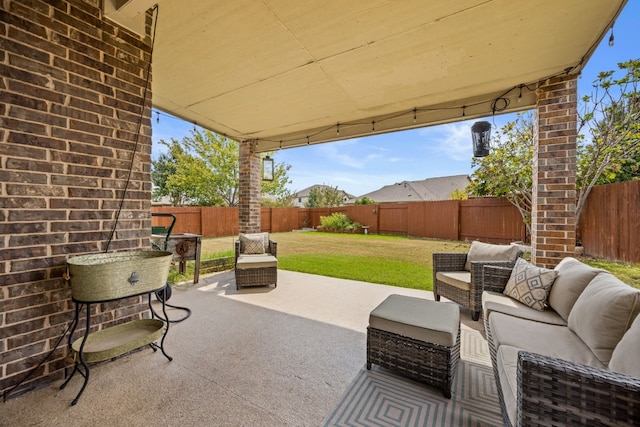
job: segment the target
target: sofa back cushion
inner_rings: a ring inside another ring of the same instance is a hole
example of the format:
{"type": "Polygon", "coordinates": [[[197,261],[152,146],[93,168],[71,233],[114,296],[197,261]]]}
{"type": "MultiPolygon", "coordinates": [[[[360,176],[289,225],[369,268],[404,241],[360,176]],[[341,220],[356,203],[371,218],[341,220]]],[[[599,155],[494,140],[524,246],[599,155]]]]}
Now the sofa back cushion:
{"type": "Polygon", "coordinates": [[[520,250],[517,245],[503,245],[489,244],[476,241],[473,241],[467,256],[464,270],[471,271],[471,261],[515,261],[516,258],[520,250]]]}
{"type": "Polygon", "coordinates": [[[568,327],[582,339],[601,362],[607,365],[611,358],[613,350],[618,344],[635,319],[640,309],[640,290],[630,287],[609,273],[599,273],[585,289],[577,300],[569,316],[568,327]]]}
{"type": "Polygon", "coordinates": [[[610,370],[621,373],[634,376],[640,378],[640,316],[637,316],[632,325],[615,348],[613,352],[609,365],[610,370]]]}
{"type": "Polygon", "coordinates": [[[605,271],[593,268],[571,257],[566,257],[554,268],[558,273],[548,297],[548,305],[552,308],[566,321],[568,321],[569,315],[576,301],[585,288],[598,273],[605,271]]]}

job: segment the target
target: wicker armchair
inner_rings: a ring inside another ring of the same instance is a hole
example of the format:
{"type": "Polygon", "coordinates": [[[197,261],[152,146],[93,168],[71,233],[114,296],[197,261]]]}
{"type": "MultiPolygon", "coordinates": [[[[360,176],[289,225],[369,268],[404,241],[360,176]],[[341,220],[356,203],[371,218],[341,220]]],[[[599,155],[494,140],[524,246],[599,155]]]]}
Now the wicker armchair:
{"type": "Polygon", "coordinates": [[[245,244],[241,239],[235,240],[235,266],[236,288],[239,289],[248,286],[264,286],[273,284],[277,288],[277,242],[267,238],[264,239],[267,243],[263,253],[246,253],[245,244]]]}
{"type": "MultiPolygon", "coordinates": [[[[469,309],[472,313],[472,320],[477,321],[482,310],[483,274],[483,266],[488,265],[500,266],[512,269],[516,260],[523,253],[514,245],[505,261],[495,260],[486,260],[470,261],[466,270],[468,253],[433,253],[433,284],[435,300],[439,301],[442,296],[469,309]]],[[[507,245],[495,245],[481,244],[486,248],[491,246],[507,248],[507,245]]]]}

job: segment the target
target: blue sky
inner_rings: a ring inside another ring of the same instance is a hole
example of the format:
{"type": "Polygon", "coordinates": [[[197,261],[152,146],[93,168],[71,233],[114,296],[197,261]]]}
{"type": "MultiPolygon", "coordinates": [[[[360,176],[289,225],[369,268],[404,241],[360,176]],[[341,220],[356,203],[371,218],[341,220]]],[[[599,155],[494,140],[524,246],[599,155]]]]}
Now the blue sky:
{"type": "MultiPolygon", "coordinates": [[[[315,184],[331,185],[356,196],[362,195],[387,185],[406,180],[419,180],[434,177],[472,173],[471,163],[472,153],[470,129],[475,120],[460,122],[405,131],[276,151],[274,157],[277,162],[284,162],[292,165],[289,175],[292,182],[288,187],[293,191],[298,191],[315,184]]],[[[640,0],[630,0],[616,22],[614,28],[615,42],[613,47],[608,46],[609,32],[605,37],[585,67],[578,82],[578,92],[582,95],[591,93],[592,83],[599,72],[617,69],[617,62],[640,58],[640,49],[636,43],[640,38],[640,30],[637,20],[640,15],[640,0]]],[[[194,128],[192,124],[162,113],[158,124],[154,113],[152,122],[153,158],[157,158],[162,147],[157,141],[175,139],[180,140],[194,128]]],[[[513,113],[488,118],[497,128],[514,119],[513,113]]]]}

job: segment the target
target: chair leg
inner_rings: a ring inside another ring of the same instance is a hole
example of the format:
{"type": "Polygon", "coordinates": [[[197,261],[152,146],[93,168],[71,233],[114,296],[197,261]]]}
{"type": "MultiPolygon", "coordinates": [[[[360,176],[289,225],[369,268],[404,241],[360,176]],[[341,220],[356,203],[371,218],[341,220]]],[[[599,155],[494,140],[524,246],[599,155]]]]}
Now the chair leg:
{"type": "Polygon", "coordinates": [[[435,301],[440,301],[440,295],[438,294],[434,294],[435,298],[435,301]]]}
{"type": "Polygon", "coordinates": [[[478,321],[480,313],[479,311],[475,311],[473,312],[472,313],[472,320],[474,321],[478,321]]]}

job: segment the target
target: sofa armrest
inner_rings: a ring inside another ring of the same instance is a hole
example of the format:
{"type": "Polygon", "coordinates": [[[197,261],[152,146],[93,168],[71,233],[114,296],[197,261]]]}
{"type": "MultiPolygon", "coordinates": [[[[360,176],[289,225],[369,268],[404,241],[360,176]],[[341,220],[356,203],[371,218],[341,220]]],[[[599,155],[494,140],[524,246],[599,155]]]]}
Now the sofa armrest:
{"type": "Polygon", "coordinates": [[[509,267],[493,265],[484,265],[483,268],[482,278],[483,282],[483,291],[492,291],[502,293],[511,275],[513,268],[509,267]]]}
{"type": "Polygon", "coordinates": [[[518,364],[517,373],[518,379],[517,402],[518,425],[535,426],[562,425],[636,425],[640,417],[640,378],[634,377],[523,351],[518,353],[518,364]]]}
{"type": "Polygon", "coordinates": [[[511,271],[516,261],[472,261],[471,264],[470,300],[472,305],[471,309],[475,311],[480,311],[482,308],[482,304],[481,299],[484,288],[484,268],[488,266],[495,266],[507,268],[511,271]]]}
{"type": "Polygon", "coordinates": [[[463,271],[466,263],[467,253],[455,253],[437,252],[432,254],[432,258],[433,270],[434,274],[440,271],[463,271]]]}
{"type": "Polygon", "coordinates": [[[277,241],[271,240],[269,240],[269,246],[268,251],[272,256],[277,257],[277,241]]]}

